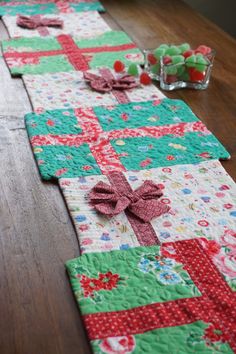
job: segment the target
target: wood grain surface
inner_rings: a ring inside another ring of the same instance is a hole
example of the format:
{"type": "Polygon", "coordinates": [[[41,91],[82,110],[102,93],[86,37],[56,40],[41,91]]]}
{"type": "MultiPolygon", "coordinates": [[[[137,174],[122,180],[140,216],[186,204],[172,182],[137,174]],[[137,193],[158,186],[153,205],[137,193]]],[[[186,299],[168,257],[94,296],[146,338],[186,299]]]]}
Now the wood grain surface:
{"type": "MultiPolygon", "coordinates": [[[[2,57],[0,59],[0,354],[88,354],[90,351],[76,304],[73,298],[64,268],[65,261],[79,255],[78,242],[63,200],[57,186],[49,183],[43,183],[40,179],[29,144],[23,121],[24,114],[32,110],[21,79],[11,79],[2,57]]],[[[234,39],[178,0],[102,0],[108,12],[103,15],[107,22],[115,29],[120,28],[126,31],[141,48],[153,48],[164,42],[169,43],[190,42],[193,46],[204,43],[216,49],[217,54],[210,86],[206,91],[183,90],[167,93],[167,97],[184,99],[232,154],[232,160],[222,163],[232,177],[236,178],[236,89],[235,64],[236,48],[234,39]]],[[[7,38],[7,32],[0,21],[0,39],[7,38]]]]}

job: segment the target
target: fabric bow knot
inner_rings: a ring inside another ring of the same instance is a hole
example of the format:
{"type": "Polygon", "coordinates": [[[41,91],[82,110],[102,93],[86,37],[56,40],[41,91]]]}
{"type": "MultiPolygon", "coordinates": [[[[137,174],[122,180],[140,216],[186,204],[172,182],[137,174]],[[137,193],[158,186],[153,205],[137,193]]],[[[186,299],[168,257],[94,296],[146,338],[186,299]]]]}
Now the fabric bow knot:
{"type": "Polygon", "coordinates": [[[91,87],[92,88],[96,91],[103,93],[109,92],[113,90],[113,89],[118,90],[125,90],[134,88],[138,86],[139,86],[139,84],[135,79],[134,77],[128,74],[126,74],[117,79],[113,78],[112,79],[108,79],[98,75],[93,74],[88,72],[84,72],[84,79],[88,81],[91,87]]]}
{"type": "Polygon", "coordinates": [[[161,190],[158,185],[151,181],[147,180],[138,188],[132,192],[125,192],[121,195],[114,187],[107,184],[101,181],[96,184],[92,189],[89,194],[90,201],[97,211],[108,216],[114,216],[126,210],[130,212],[140,219],[145,222],[150,222],[153,218],[161,215],[164,213],[168,212],[170,208],[156,199],[160,198],[163,194],[161,190]]]}
{"type": "Polygon", "coordinates": [[[63,21],[57,18],[43,18],[39,15],[31,16],[23,16],[19,15],[17,19],[17,25],[24,28],[31,29],[35,29],[38,27],[53,27],[62,28],[63,26],[63,21]]]}

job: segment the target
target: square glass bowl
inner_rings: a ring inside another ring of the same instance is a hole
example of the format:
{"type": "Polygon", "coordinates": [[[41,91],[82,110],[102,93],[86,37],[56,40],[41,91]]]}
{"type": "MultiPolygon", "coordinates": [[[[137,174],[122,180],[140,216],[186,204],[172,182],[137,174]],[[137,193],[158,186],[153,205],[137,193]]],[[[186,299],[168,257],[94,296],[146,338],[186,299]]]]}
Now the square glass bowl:
{"type": "Polygon", "coordinates": [[[181,88],[191,88],[200,90],[204,90],[208,87],[214,60],[215,55],[215,51],[213,50],[208,54],[203,56],[206,62],[205,64],[199,64],[188,62],[179,63],[175,64],[165,62],[165,57],[161,57],[159,61],[156,63],[151,64],[149,60],[150,54],[153,58],[154,50],[144,50],[145,60],[145,69],[149,74],[151,78],[155,80],[160,81],[160,87],[164,90],[170,91],[181,88]]]}

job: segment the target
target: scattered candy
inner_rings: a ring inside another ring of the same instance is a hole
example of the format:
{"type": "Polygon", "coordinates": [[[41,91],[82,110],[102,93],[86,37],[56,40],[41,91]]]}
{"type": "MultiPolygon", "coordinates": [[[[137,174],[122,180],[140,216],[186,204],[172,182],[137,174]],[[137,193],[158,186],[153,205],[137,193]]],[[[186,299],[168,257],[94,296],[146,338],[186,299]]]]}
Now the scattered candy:
{"type": "Polygon", "coordinates": [[[140,83],[144,85],[148,85],[151,84],[151,79],[148,73],[146,72],[142,72],[140,76],[140,83]]]}
{"type": "Polygon", "coordinates": [[[139,72],[137,64],[133,63],[131,63],[128,68],[128,74],[134,76],[138,76],[139,72]]]}
{"type": "Polygon", "coordinates": [[[125,67],[124,63],[122,61],[118,60],[117,59],[114,63],[113,67],[115,71],[116,72],[118,73],[124,71],[125,67]]]}

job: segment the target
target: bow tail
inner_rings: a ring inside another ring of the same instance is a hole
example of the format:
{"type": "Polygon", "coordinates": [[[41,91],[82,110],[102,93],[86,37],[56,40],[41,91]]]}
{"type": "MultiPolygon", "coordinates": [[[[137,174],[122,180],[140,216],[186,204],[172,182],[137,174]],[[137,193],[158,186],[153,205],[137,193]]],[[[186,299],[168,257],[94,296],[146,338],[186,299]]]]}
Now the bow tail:
{"type": "Polygon", "coordinates": [[[133,204],[129,207],[129,211],[131,212],[139,218],[144,222],[150,222],[153,218],[158,217],[165,213],[167,213],[170,209],[170,207],[164,204],[157,200],[152,199],[146,200],[140,199],[140,200],[133,204]]]}

